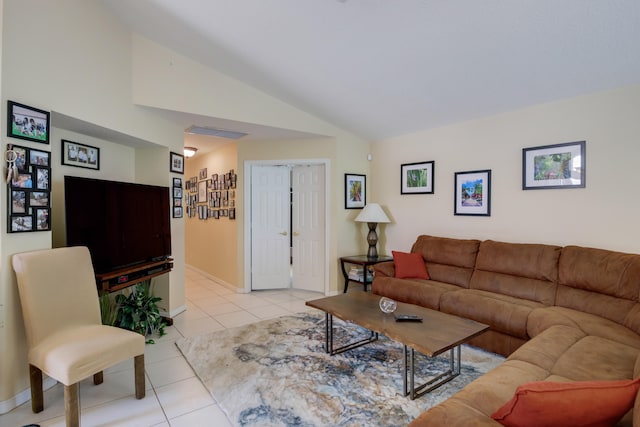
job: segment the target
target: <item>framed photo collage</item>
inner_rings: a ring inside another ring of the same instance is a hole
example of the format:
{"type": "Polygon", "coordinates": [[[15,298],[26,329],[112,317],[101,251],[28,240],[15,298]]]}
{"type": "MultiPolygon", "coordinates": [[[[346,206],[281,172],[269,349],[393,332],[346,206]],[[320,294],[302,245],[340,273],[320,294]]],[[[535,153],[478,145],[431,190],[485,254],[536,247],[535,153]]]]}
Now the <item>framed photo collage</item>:
{"type": "Polygon", "coordinates": [[[11,178],[8,183],[8,231],[10,233],[51,230],[51,203],[50,199],[51,191],[51,161],[50,152],[31,148],[13,145],[10,149],[13,157],[11,178]]]}

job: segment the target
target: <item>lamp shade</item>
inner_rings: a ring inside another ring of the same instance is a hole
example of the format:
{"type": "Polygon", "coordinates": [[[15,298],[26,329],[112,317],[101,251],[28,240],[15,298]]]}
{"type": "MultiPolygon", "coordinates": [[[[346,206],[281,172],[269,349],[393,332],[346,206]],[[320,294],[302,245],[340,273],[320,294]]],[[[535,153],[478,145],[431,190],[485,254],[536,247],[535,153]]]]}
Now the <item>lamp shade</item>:
{"type": "Polygon", "coordinates": [[[360,213],[355,219],[356,222],[379,223],[389,223],[391,222],[379,204],[375,203],[371,203],[366,205],[360,213]]]}

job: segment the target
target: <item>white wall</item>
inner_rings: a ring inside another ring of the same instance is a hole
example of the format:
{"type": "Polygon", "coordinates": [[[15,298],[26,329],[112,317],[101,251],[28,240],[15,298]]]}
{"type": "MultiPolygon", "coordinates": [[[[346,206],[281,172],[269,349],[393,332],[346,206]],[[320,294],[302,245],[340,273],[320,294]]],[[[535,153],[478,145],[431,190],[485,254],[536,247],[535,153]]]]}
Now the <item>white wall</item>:
{"type": "Polygon", "coordinates": [[[513,242],[537,242],[563,245],[574,244],[632,252],[640,252],[640,228],[636,226],[640,213],[640,198],[636,197],[638,161],[640,154],[640,87],[632,86],[609,92],[589,95],[541,105],[496,116],[381,141],[373,144],[372,187],[375,198],[391,212],[393,223],[385,226],[386,254],[393,250],[408,250],[419,234],[469,238],[492,239],[513,242]],[[522,148],[531,147],[586,140],[586,189],[522,190],[522,148]],[[454,172],[492,169],[491,217],[453,216],[454,172]],[[400,195],[400,164],[435,160],[435,195],[400,195]]]}

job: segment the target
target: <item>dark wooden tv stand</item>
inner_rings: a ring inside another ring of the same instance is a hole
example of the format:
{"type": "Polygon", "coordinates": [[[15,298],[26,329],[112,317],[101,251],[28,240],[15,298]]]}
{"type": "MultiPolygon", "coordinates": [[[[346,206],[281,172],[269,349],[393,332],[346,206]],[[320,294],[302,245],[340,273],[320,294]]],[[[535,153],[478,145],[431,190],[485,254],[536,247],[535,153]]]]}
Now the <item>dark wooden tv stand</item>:
{"type": "Polygon", "coordinates": [[[99,292],[106,292],[111,293],[128,287],[145,280],[167,273],[173,269],[173,258],[168,258],[164,260],[143,263],[105,273],[96,274],[96,281],[99,292]]]}

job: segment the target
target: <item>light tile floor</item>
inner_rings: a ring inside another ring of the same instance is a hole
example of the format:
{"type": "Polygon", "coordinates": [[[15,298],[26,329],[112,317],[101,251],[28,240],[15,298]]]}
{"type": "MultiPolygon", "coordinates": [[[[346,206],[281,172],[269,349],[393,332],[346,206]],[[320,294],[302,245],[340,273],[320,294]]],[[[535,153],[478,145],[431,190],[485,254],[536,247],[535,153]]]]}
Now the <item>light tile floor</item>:
{"type": "MultiPolygon", "coordinates": [[[[84,427],[105,426],[141,426],[176,427],[209,426],[224,427],[232,425],[196,376],[174,344],[177,339],[225,329],[280,316],[309,310],[304,301],[324,296],[322,294],[298,290],[259,291],[248,294],[238,294],[187,267],[185,286],[187,310],[176,317],[173,326],[166,328],[167,335],[155,340],[157,344],[147,345],[145,352],[146,398],[137,401],[134,396],[133,361],[128,361],[105,371],[103,384],[94,387],[91,379],[84,380],[80,385],[81,408],[81,423],[84,427]]],[[[4,415],[0,415],[0,427],[17,427],[33,424],[49,427],[65,426],[63,388],[58,384],[45,392],[45,410],[38,414],[32,414],[30,401],[4,415]]]]}

